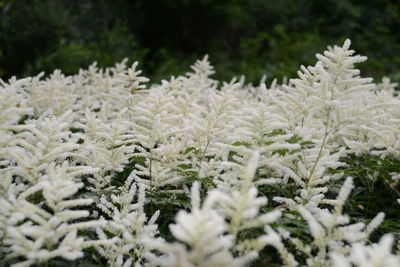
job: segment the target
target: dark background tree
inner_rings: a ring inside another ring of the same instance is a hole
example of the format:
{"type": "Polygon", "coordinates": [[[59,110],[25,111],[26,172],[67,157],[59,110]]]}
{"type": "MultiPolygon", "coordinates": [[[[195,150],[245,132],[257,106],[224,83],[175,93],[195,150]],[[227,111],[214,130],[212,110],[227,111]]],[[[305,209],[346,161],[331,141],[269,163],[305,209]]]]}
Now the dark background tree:
{"type": "Polygon", "coordinates": [[[400,1],[391,0],[282,0],[278,1],[264,0],[94,0],[70,1],[66,0],[0,0],[0,75],[4,80],[14,75],[18,77],[34,75],[43,70],[49,73],[56,69],[60,69],[67,74],[72,74],[96,60],[102,66],[110,66],[127,56],[132,61],[139,60],[146,75],[157,81],[170,75],[184,73],[193,61],[207,53],[217,70],[216,78],[229,79],[235,75],[245,74],[249,81],[256,81],[265,73],[272,77],[294,76],[299,64],[311,64],[315,61],[314,54],[323,50],[330,44],[340,44],[347,38],[353,39],[353,48],[370,59],[360,67],[369,75],[376,77],[388,75],[395,80],[400,81],[400,1]]]}

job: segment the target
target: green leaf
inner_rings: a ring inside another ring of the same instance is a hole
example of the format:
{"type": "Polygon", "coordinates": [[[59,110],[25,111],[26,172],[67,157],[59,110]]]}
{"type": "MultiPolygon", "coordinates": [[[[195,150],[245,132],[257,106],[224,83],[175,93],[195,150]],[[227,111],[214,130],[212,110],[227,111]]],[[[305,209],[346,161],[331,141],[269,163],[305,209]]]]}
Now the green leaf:
{"type": "Polygon", "coordinates": [[[310,141],[303,141],[305,142],[301,142],[300,144],[302,148],[310,148],[314,146],[315,144],[314,142],[310,141]]]}
{"type": "Polygon", "coordinates": [[[246,147],[250,146],[250,144],[245,142],[243,142],[237,141],[231,144],[234,146],[246,146],[246,147]]]}
{"type": "Polygon", "coordinates": [[[270,133],[269,134],[265,134],[265,136],[271,137],[279,135],[281,135],[285,134],[284,130],[280,129],[278,130],[274,130],[270,133]]]}
{"type": "Polygon", "coordinates": [[[190,147],[186,149],[185,150],[183,153],[184,155],[187,154],[192,151],[196,151],[196,148],[194,147],[190,147]]]}
{"type": "Polygon", "coordinates": [[[269,145],[273,144],[275,142],[271,141],[265,141],[263,144],[268,146],[269,145]]]}
{"type": "Polygon", "coordinates": [[[279,149],[274,151],[273,150],[272,155],[279,154],[281,156],[285,156],[288,151],[289,153],[289,150],[287,149],[279,149]]]}
{"type": "Polygon", "coordinates": [[[192,166],[191,164],[179,164],[178,167],[183,170],[189,169],[193,167],[192,166]]]}
{"type": "Polygon", "coordinates": [[[290,138],[291,139],[285,140],[289,143],[292,144],[297,143],[302,140],[302,137],[300,137],[295,135],[290,138]]]}

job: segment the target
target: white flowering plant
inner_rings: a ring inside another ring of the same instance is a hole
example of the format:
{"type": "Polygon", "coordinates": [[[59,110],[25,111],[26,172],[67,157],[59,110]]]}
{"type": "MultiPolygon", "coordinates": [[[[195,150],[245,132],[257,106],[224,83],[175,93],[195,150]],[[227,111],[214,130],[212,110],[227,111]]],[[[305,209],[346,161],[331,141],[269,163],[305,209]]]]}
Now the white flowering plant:
{"type": "Polygon", "coordinates": [[[378,83],[363,77],[355,65],[367,60],[350,49],[350,41],[346,40],[343,45],[330,47],[322,54],[318,54],[315,66],[301,66],[297,78],[286,80],[280,84],[275,79],[267,86],[265,75],[257,85],[247,84],[244,77],[221,83],[211,77],[215,72],[207,57],[195,62],[188,73],[153,84],[138,69],[138,62],[128,67],[125,60],[113,67],[102,69],[95,64],[75,75],[65,76],[59,70],[47,77],[42,73],[35,77],[0,81],[0,266],[203,266],[400,266],[400,100],[396,85],[387,78],[378,83]]]}

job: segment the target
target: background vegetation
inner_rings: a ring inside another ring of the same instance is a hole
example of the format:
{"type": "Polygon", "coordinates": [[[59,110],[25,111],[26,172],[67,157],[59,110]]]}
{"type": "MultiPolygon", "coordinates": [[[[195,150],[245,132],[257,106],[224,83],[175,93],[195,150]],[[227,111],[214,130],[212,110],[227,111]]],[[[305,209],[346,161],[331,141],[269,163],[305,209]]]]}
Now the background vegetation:
{"type": "Polygon", "coordinates": [[[300,64],[310,64],[315,61],[313,54],[324,49],[329,44],[342,43],[345,38],[352,38],[354,50],[369,57],[369,61],[361,66],[368,76],[379,77],[386,74],[396,81],[400,81],[400,2],[393,0],[283,0],[276,1],[258,0],[84,0],[77,1],[60,0],[0,0],[0,76],[6,79],[14,75],[18,77],[34,75],[43,70],[49,73],[58,68],[67,74],[75,73],[82,67],[86,67],[95,60],[102,66],[109,66],[125,57],[132,61],[139,60],[146,75],[156,81],[174,74],[184,73],[193,61],[207,53],[216,67],[217,73],[216,78],[227,80],[236,75],[245,74],[249,81],[257,81],[265,72],[270,77],[293,76],[300,64]]]}

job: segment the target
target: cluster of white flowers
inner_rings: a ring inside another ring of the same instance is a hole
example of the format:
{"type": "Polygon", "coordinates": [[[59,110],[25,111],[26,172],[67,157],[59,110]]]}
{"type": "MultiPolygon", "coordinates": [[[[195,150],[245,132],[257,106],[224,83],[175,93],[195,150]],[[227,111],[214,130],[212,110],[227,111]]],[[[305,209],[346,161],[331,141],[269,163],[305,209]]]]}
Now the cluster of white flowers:
{"type": "MultiPolygon", "coordinates": [[[[311,244],[305,244],[298,238],[291,238],[289,232],[283,229],[277,229],[283,238],[288,239],[294,244],[299,251],[307,255],[307,260],[306,262],[308,266],[331,266],[332,262],[328,259],[328,255],[337,253],[339,255],[347,255],[352,245],[357,242],[359,246],[362,246],[369,236],[382,222],[384,215],[383,213],[379,213],[366,227],[364,223],[359,223],[349,224],[350,218],[346,215],[342,215],[343,206],[349,195],[352,188],[352,178],[348,178],[341,189],[335,202],[333,213],[326,209],[316,208],[311,209],[303,206],[298,206],[297,210],[308,224],[313,241],[311,244]]],[[[282,243],[276,242],[271,244],[278,247],[282,243]]],[[[271,233],[274,231],[270,229],[271,233]]]]}
{"type": "Polygon", "coordinates": [[[158,228],[155,222],[160,212],[155,212],[148,222],[144,212],[145,196],[145,189],[143,185],[139,186],[137,201],[135,204],[132,204],[137,190],[137,186],[133,184],[133,178],[128,178],[119,195],[112,194],[109,201],[104,195],[100,200],[99,207],[110,219],[107,223],[106,227],[97,229],[100,237],[106,240],[107,235],[104,230],[113,236],[114,241],[112,245],[105,248],[101,247],[97,247],[100,253],[107,259],[110,266],[131,266],[133,261],[139,265],[147,248],[143,243],[144,239],[154,238],[157,233],[158,228]]]}
{"type": "MultiPolygon", "coordinates": [[[[46,79],[42,73],[35,77],[0,82],[0,255],[6,255],[0,262],[10,263],[14,266],[26,266],[48,262],[55,258],[74,260],[84,257],[86,248],[93,247],[99,261],[110,266],[245,266],[250,264],[266,246],[275,247],[284,265],[297,266],[303,262],[308,266],[400,266],[400,256],[392,254],[393,235],[385,235],[378,244],[369,244],[369,235],[383,220],[385,214],[379,213],[369,224],[351,223],[351,217],[342,214],[344,204],[353,187],[352,178],[346,179],[336,199],[325,198],[329,185],[343,178],[343,172],[329,173],[346,165],[340,160],[348,154],[367,154],[398,157],[400,152],[400,99],[395,90],[396,85],[386,78],[376,85],[371,78],[363,78],[353,64],[365,61],[366,57],[355,55],[348,39],[343,46],[330,47],[322,54],[318,54],[316,66],[301,67],[297,78],[279,85],[275,79],[268,88],[263,77],[258,85],[246,84],[244,78],[220,84],[209,76],[215,73],[206,56],[195,63],[190,73],[146,87],[148,79],[139,75],[136,62],[128,68],[126,59],[112,68],[100,69],[95,64],[73,76],[66,76],[57,70],[46,79]],[[149,193],[167,196],[170,201],[191,195],[191,211],[180,210],[176,213],[175,224],[169,224],[171,242],[158,228],[161,209],[150,215],[147,208],[149,193]],[[307,222],[309,234],[302,240],[281,227],[286,219],[307,222]],[[282,189],[269,201],[259,193],[273,187],[282,189]],[[279,208],[291,211],[284,214],[279,208]],[[292,193],[284,194],[289,187],[292,193]]],[[[400,173],[390,173],[395,180],[400,173]]]]}

